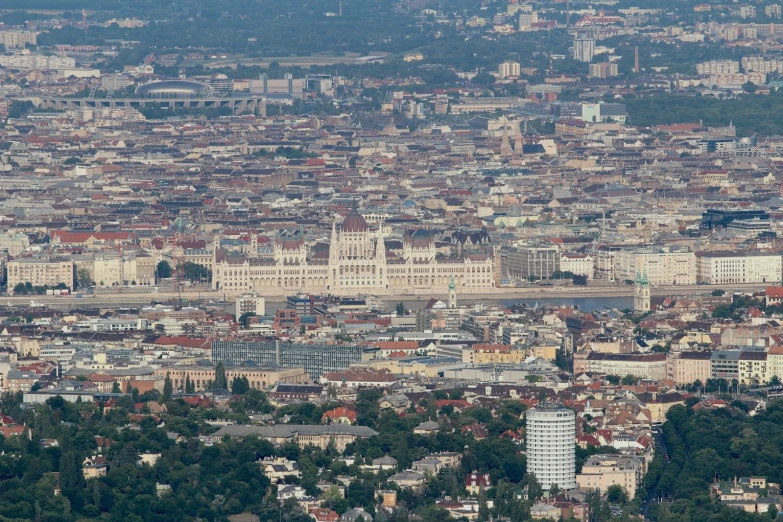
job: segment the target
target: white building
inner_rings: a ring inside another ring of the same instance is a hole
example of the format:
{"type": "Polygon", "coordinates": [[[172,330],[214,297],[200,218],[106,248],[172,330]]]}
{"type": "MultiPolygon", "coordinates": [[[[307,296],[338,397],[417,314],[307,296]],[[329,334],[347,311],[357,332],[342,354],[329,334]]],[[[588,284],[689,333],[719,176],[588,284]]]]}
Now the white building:
{"type": "Polygon", "coordinates": [[[700,252],[697,257],[697,281],[700,283],[716,285],[726,285],[746,283],[780,283],[783,269],[781,255],[767,252],[700,252]]]}
{"type": "Polygon", "coordinates": [[[559,404],[540,404],[527,412],[527,470],[534,474],[544,490],[549,490],[551,486],[555,484],[562,490],[573,489],[577,487],[575,468],[575,412],[559,404]]]}
{"type": "Polygon", "coordinates": [[[595,41],[593,38],[583,37],[578,37],[573,41],[573,46],[571,50],[573,59],[582,62],[588,62],[592,61],[595,51],[595,41]]]}
{"type": "Polygon", "coordinates": [[[247,313],[251,313],[257,316],[263,316],[266,314],[265,307],[265,298],[256,294],[243,294],[245,295],[238,296],[236,302],[236,317],[238,318],[247,313]]]}
{"type": "MultiPolygon", "coordinates": [[[[403,237],[401,256],[388,260],[382,223],[377,229],[371,230],[364,217],[355,210],[345,218],[340,226],[333,224],[328,254],[317,257],[310,251],[303,234],[275,238],[272,257],[259,257],[257,247],[252,244],[248,253],[236,255],[221,249],[215,244],[212,287],[230,294],[256,292],[262,295],[295,291],[311,292],[392,294],[397,295],[418,290],[440,290],[445,294],[452,279],[459,292],[483,292],[494,287],[494,254],[489,244],[470,245],[476,250],[454,257],[439,259],[436,252],[435,237],[424,230],[418,230],[403,237]]],[[[258,241],[252,234],[251,241],[258,241]]]]}
{"type": "Polygon", "coordinates": [[[638,273],[646,273],[650,286],[692,285],[696,283],[696,258],[693,252],[675,252],[664,250],[640,249],[623,249],[615,253],[615,281],[634,281],[638,273]]]}
{"type": "Polygon", "coordinates": [[[758,72],[767,74],[770,73],[779,73],[783,72],[783,60],[772,57],[766,57],[762,55],[753,55],[749,56],[746,56],[741,59],[742,68],[745,73],[758,72]]]}
{"type": "Polygon", "coordinates": [[[584,276],[588,279],[594,279],[595,263],[594,259],[591,255],[572,253],[563,253],[560,257],[560,272],[570,272],[576,275],[584,276]]]}
{"type": "Polygon", "coordinates": [[[9,68],[28,69],[70,69],[75,67],[75,59],[71,57],[63,57],[51,55],[35,54],[30,54],[28,50],[20,53],[11,55],[0,55],[0,66],[9,68]]]}
{"type": "Polygon", "coordinates": [[[508,78],[515,78],[520,76],[521,72],[520,65],[518,62],[508,60],[501,63],[498,68],[498,74],[499,78],[503,79],[508,78]]]}
{"type": "Polygon", "coordinates": [[[734,74],[739,72],[740,68],[739,62],[731,60],[713,60],[696,64],[696,69],[698,74],[706,75],[725,74],[734,74]]]}
{"type": "Polygon", "coordinates": [[[37,45],[37,37],[38,33],[31,31],[0,31],[0,44],[2,44],[8,49],[19,48],[23,48],[28,44],[33,45],[37,45]]]}

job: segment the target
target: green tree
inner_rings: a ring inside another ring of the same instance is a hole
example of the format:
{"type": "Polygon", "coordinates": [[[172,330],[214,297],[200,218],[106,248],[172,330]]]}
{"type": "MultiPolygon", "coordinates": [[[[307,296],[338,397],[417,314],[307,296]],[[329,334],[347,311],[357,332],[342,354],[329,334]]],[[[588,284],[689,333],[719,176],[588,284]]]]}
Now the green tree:
{"type": "Polygon", "coordinates": [[[157,264],[156,269],[157,277],[163,279],[172,277],[172,269],[170,265],[167,261],[163,260],[157,264]]]}
{"type": "Polygon", "coordinates": [[[621,379],[621,384],[629,386],[637,384],[637,383],[639,379],[638,378],[630,374],[625,376],[621,379]]]}
{"type": "Polygon", "coordinates": [[[404,303],[400,302],[396,305],[396,312],[398,316],[406,315],[405,314],[406,311],[404,303]]]}
{"type": "Polygon", "coordinates": [[[85,268],[81,268],[77,270],[77,283],[78,287],[83,288],[87,288],[93,285],[93,282],[89,270],[85,268]]]}
{"type": "Polygon", "coordinates": [[[112,386],[112,393],[121,393],[121,390],[119,382],[115,381],[112,386]]]}
{"type": "Polygon", "coordinates": [[[607,490],[607,501],[613,503],[618,503],[623,505],[628,502],[628,494],[622,486],[616,484],[611,486],[607,490]]]}
{"type": "Polygon", "coordinates": [[[82,476],[81,469],[81,464],[75,452],[69,451],[62,454],[60,461],[59,477],[60,485],[63,491],[70,492],[74,491],[80,484],[82,476]]]}
{"type": "Polygon", "coordinates": [[[227,379],[226,378],[225,367],[222,361],[216,365],[215,370],[215,379],[213,385],[213,389],[227,389],[228,387],[227,379]]]}
{"type": "Polygon", "coordinates": [[[164,381],[163,392],[163,401],[166,402],[170,401],[172,396],[173,390],[172,382],[169,374],[167,373],[164,381]]]}

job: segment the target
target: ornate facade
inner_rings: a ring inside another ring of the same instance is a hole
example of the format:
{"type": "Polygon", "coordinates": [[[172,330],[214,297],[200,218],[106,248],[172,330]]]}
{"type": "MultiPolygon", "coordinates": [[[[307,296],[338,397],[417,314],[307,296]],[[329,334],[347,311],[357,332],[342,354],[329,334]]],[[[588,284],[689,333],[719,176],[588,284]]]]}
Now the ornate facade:
{"type": "Polygon", "coordinates": [[[433,292],[447,293],[452,277],[456,289],[464,293],[488,291],[495,286],[493,256],[489,253],[469,253],[462,251],[458,258],[438,255],[434,237],[420,231],[406,234],[398,252],[388,251],[381,223],[377,230],[371,230],[363,216],[353,210],[339,226],[333,223],[328,252],[314,248],[309,249],[301,231],[293,236],[275,238],[272,256],[259,256],[255,236],[251,240],[250,248],[241,254],[232,254],[214,245],[213,288],[229,294],[244,293],[250,291],[268,295],[302,291],[341,294],[367,293],[381,295],[397,295],[433,292]]]}

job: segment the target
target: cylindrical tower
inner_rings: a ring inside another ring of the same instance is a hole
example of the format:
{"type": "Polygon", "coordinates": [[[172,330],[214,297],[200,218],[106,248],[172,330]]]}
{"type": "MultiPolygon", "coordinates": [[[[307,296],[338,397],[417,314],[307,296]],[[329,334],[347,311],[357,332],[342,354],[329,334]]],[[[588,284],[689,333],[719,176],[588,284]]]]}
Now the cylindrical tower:
{"type": "Polygon", "coordinates": [[[527,471],[534,474],[544,490],[549,490],[554,483],[562,490],[573,489],[577,487],[575,472],[575,412],[557,403],[550,404],[540,404],[526,413],[527,471]]]}

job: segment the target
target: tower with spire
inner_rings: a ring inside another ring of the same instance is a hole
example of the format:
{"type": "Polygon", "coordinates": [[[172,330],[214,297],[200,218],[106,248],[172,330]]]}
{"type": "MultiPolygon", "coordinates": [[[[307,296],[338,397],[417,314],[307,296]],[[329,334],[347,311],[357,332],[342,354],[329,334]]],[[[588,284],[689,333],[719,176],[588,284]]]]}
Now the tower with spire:
{"type": "Polygon", "coordinates": [[[650,287],[646,269],[642,274],[638,270],[634,287],[634,312],[638,314],[643,314],[649,312],[651,308],[650,305],[650,287]]]}
{"type": "Polygon", "coordinates": [[[455,281],[453,276],[451,276],[449,282],[449,287],[448,309],[457,309],[457,294],[455,281]]]}

